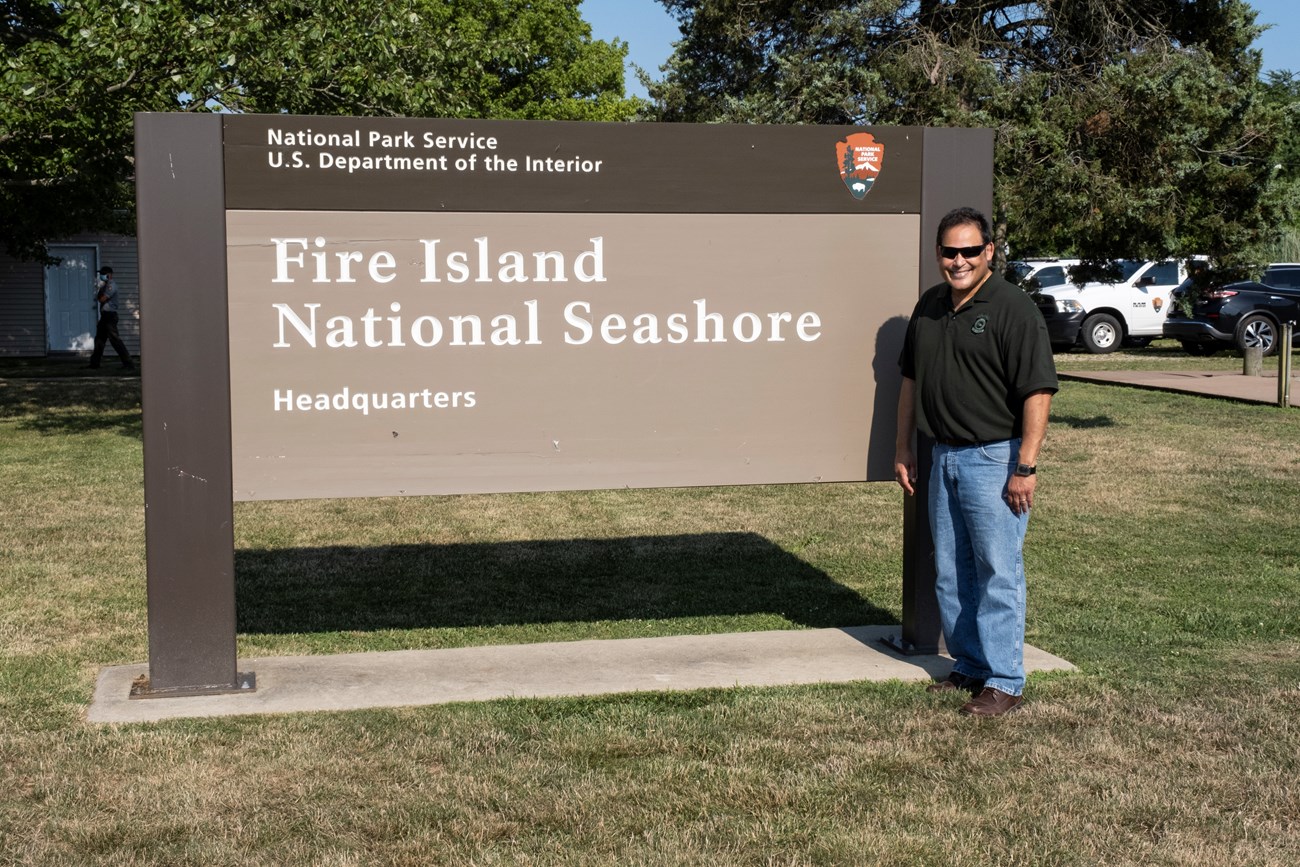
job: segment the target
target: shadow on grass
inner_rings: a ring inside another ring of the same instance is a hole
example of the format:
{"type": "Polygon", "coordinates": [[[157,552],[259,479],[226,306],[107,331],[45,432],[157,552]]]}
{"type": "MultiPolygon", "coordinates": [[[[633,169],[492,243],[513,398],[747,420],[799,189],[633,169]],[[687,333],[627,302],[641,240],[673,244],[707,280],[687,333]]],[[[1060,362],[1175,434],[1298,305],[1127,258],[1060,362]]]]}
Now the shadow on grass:
{"type": "Polygon", "coordinates": [[[442,545],[415,545],[235,551],[240,633],[304,633],[330,631],[496,626],[579,621],[682,618],[765,613],[813,628],[897,623],[896,617],[755,533],[719,533],[655,537],[442,545]]]}
{"type": "Polygon", "coordinates": [[[1050,423],[1076,429],[1090,429],[1112,427],[1117,423],[1110,417],[1105,415],[1088,417],[1070,416],[1060,416],[1053,414],[1050,423]]]}
{"type": "Polygon", "coordinates": [[[115,431],[138,440],[142,435],[142,422],[140,405],[140,381],[138,377],[120,375],[95,378],[38,379],[15,377],[0,380],[0,419],[19,419],[19,428],[47,435],[81,434],[103,431],[115,431]]]}

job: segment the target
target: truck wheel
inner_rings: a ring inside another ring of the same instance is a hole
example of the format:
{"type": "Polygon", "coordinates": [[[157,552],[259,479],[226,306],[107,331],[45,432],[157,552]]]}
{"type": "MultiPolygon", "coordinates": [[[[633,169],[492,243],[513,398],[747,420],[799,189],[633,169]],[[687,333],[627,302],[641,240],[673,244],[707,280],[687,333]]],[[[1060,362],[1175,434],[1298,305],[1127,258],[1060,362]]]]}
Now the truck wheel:
{"type": "Polygon", "coordinates": [[[1086,349],[1092,354],[1103,354],[1113,352],[1120,347],[1123,337],[1123,330],[1118,320],[1109,314],[1098,313],[1091,316],[1084,322],[1081,334],[1082,341],[1086,349]]]}
{"type": "Polygon", "coordinates": [[[1260,314],[1253,314],[1244,318],[1239,324],[1236,336],[1237,347],[1244,352],[1245,348],[1257,346],[1262,348],[1264,356],[1271,356],[1276,350],[1276,329],[1272,320],[1267,316],[1260,314]]]}

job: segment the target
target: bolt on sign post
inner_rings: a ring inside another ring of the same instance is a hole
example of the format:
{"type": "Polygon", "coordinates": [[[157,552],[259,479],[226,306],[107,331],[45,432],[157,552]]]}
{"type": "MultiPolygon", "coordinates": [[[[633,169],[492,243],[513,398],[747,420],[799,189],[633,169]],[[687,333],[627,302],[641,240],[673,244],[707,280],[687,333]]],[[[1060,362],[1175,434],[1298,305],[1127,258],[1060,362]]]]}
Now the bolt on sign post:
{"type": "MultiPolygon", "coordinates": [[[[986,130],[640,124],[232,115],[141,114],[136,119],[144,374],[143,387],[150,676],[141,696],[252,689],[253,676],[236,671],[232,517],[234,500],[394,496],[642,487],[891,480],[899,354],[907,318],[922,288],[938,281],[932,238],[940,215],[958,204],[989,208],[993,136],[986,130]]],[[[924,521],[906,518],[908,555],[902,645],[924,650],[938,643],[924,521]]]]}

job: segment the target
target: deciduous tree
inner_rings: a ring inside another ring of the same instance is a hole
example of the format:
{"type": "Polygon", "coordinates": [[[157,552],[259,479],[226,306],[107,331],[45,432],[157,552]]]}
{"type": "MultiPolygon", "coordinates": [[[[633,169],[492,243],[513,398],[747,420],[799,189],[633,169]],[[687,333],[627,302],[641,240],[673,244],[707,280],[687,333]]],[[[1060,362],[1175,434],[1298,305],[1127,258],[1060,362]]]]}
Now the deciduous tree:
{"type": "Polygon", "coordinates": [[[575,0],[78,0],[62,2],[0,1],[0,35],[6,62],[0,73],[0,223],[6,248],[21,255],[43,256],[45,241],[88,228],[131,230],[132,115],[141,111],[232,111],[461,117],[624,120],[635,114],[637,102],[623,96],[623,44],[594,41],[575,0]]]}

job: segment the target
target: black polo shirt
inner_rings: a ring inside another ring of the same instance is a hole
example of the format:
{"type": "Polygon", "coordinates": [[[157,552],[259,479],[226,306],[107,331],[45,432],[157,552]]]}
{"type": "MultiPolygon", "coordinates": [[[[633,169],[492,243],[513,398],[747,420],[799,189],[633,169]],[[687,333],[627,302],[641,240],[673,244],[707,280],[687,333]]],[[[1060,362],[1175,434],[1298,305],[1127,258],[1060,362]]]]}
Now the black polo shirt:
{"type": "Polygon", "coordinates": [[[934,438],[985,442],[1021,436],[1024,400],[1029,394],[1042,390],[1057,392],[1058,384],[1046,324],[1029,295],[994,273],[963,308],[954,313],[949,285],[944,282],[924,292],[910,320],[900,363],[903,376],[916,382],[916,414],[918,429],[934,438]]]}

